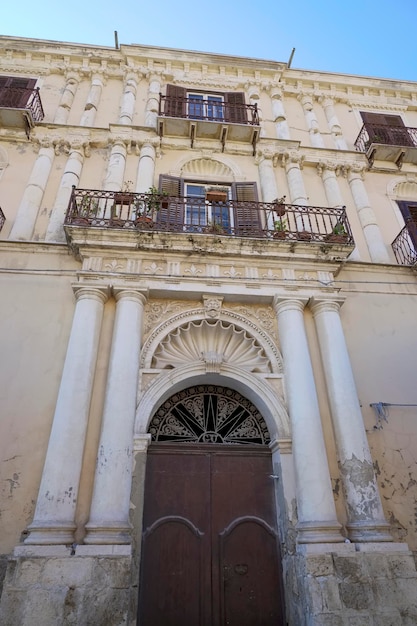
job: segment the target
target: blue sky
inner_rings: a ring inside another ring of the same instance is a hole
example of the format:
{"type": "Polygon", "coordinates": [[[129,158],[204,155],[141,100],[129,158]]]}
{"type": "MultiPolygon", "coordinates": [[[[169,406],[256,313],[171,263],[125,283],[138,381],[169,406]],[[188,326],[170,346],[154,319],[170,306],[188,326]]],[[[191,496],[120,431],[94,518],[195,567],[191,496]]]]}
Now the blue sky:
{"type": "Polygon", "coordinates": [[[417,81],[417,37],[414,32],[417,16],[417,0],[240,0],[212,0],[206,3],[193,0],[125,0],[118,3],[107,0],[72,0],[68,3],[46,0],[37,3],[27,0],[4,3],[1,12],[1,34],[7,35],[109,46],[114,46],[114,30],[118,31],[119,43],[136,43],[221,53],[287,62],[294,46],[296,50],[292,64],[294,68],[346,73],[417,81]]]}

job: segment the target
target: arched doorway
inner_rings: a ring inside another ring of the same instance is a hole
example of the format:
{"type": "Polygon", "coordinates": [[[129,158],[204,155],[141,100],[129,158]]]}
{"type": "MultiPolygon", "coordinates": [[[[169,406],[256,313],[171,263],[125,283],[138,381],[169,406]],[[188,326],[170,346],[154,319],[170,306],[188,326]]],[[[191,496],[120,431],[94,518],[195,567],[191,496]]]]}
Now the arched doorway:
{"type": "Polygon", "coordinates": [[[276,525],[276,509],[268,429],[260,413],[252,403],[236,391],[222,385],[195,385],[173,395],[156,411],[149,426],[152,442],[148,450],[146,478],[138,622],[140,626],[282,626],[285,622],[280,554],[276,525]]]}

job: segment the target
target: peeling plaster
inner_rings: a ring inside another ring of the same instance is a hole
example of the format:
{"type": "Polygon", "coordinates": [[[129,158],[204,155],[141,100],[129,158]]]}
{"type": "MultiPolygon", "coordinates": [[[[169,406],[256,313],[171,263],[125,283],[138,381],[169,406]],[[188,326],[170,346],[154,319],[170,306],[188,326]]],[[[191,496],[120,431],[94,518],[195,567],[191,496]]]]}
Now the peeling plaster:
{"type": "Polygon", "coordinates": [[[353,503],[350,498],[346,498],[349,511],[349,515],[352,519],[363,520],[368,520],[373,518],[375,514],[379,514],[379,496],[377,490],[374,473],[374,469],[372,463],[368,461],[360,461],[354,454],[352,458],[340,464],[340,470],[346,484],[350,482],[354,489],[352,491],[357,495],[353,503]]]}

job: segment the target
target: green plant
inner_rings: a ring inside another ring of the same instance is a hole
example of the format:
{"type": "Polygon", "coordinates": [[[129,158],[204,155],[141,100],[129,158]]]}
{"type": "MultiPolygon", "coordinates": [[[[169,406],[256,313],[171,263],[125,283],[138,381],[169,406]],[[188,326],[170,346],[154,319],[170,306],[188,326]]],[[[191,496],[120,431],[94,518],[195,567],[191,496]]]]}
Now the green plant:
{"type": "Polygon", "coordinates": [[[221,234],[225,232],[223,226],[219,223],[214,220],[210,220],[204,228],[204,231],[207,232],[221,234]]]}
{"type": "Polygon", "coordinates": [[[333,228],[332,233],[335,235],[343,236],[348,234],[343,224],[339,222],[337,222],[333,228]]]}
{"type": "Polygon", "coordinates": [[[282,218],[281,218],[278,220],[274,221],[274,230],[278,232],[283,232],[287,230],[287,220],[282,218]]]}
{"type": "Polygon", "coordinates": [[[77,211],[79,217],[86,218],[94,217],[97,215],[99,208],[99,203],[98,199],[90,196],[85,195],[82,198],[80,203],[78,204],[77,211]]]}
{"type": "Polygon", "coordinates": [[[169,194],[166,192],[160,190],[152,185],[147,192],[147,196],[146,203],[147,204],[146,213],[151,213],[155,211],[159,211],[163,205],[167,203],[164,201],[164,198],[167,198],[169,194]]]}

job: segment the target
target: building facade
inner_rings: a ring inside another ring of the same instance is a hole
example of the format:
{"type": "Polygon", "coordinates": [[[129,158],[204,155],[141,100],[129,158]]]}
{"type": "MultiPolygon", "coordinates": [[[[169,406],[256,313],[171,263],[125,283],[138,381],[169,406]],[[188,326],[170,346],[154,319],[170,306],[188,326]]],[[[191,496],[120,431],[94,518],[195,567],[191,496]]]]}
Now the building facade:
{"type": "Polygon", "coordinates": [[[0,545],[4,576],[0,621],[5,625],[87,624],[296,626],[407,625],[417,624],[417,393],[415,388],[417,293],[417,83],[291,69],[284,63],[136,45],[111,48],[0,36],[0,112],[1,456],[0,545]]]}

